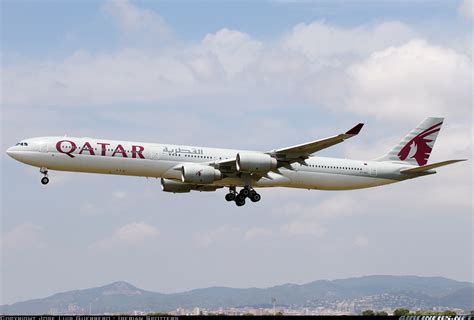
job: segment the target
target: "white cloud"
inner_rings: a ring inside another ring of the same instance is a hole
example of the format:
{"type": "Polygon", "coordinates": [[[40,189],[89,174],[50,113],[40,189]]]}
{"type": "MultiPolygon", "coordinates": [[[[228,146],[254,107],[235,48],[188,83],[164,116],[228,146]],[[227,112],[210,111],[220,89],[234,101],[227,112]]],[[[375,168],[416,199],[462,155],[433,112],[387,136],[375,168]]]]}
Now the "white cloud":
{"type": "Polygon", "coordinates": [[[291,235],[312,235],[322,237],[326,234],[327,230],[324,226],[324,221],[350,215],[359,214],[364,206],[360,203],[360,199],[347,193],[339,193],[327,198],[323,199],[316,204],[305,204],[300,202],[294,203],[290,203],[280,210],[289,218],[289,221],[283,224],[280,229],[284,234],[291,235]]]}
{"type": "Polygon", "coordinates": [[[154,36],[154,41],[166,39],[171,35],[171,29],[168,27],[163,18],[153,11],[140,8],[132,4],[127,0],[112,0],[105,3],[102,8],[105,13],[114,18],[122,29],[123,30],[128,33],[138,33],[143,37],[145,33],[154,36]]]}
{"type": "Polygon", "coordinates": [[[354,241],[353,245],[358,248],[368,247],[367,246],[369,245],[369,241],[368,237],[363,235],[358,235],[354,240],[354,241]]]}
{"type": "Polygon", "coordinates": [[[116,230],[111,237],[106,238],[96,243],[97,247],[105,249],[117,246],[124,245],[129,245],[131,246],[140,244],[146,241],[149,241],[157,238],[160,234],[156,227],[150,225],[143,222],[134,222],[121,227],[116,230]]]}
{"type": "Polygon", "coordinates": [[[80,213],[86,215],[95,215],[99,214],[103,212],[95,203],[93,203],[87,202],[89,203],[85,203],[81,204],[81,206],[79,210],[80,213]]]}
{"type": "Polygon", "coordinates": [[[306,219],[329,219],[342,216],[350,215],[354,213],[354,208],[360,207],[357,201],[348,193],[342,193],[324,199],[313,205],[306,205],[302,203],[291,203],[282,209],[285,214],[291,217],[292,216],[304,217],[306,219]]]}
{"type": "Polygon", "coordinates": [[[8,249],[19,250],[31,248],[43,248],[47,245],[45,243],[41,238],[41,233],[43,229],[42,227],[31,223],[25,223],[15,227],[15,228],[2,234],[0,246],[3,249],[8,249]]]}
{"type": "Polygon", "coordinates": [[[427,116],[433,116],[450,114],[462,118],[466,112],[470,112],[472,107],[471,93],[473,64],[468,57],[448,48],[432,45],[422,40],[414,40],[400,46],[388,48],[374,53],[366,60],[352,66],[349,70],[349,75],[352,81],[350,87],[350,95],[347,102],[347,109],[352,112],[387,119],[396,119],[400,120],[413,119],[417,121],[427,116]]]}
{"type": "MultiPolygon", "coordinates": [[[[386,22],[371,26],[360,26],[352,28],[344,28],[332,25],[320,21],[316,21],[309,24],[302,23],[295,26],[292,31],[283,40],[284,45],[287,49],[302,53],[308,58],[312,60],[319,60],[322,58],[331,58],[347,55],[351,56],[356,55],[364,55],[388,47],[386,46],[402,44],[415,36],[415,34],[409,27],[399,22],[386,22]]],[[[337,63],[338,60],[331,60],[337,63]]]]}
{"type": "Polygon", "coordinates": [[[124,226],[118,229],[115,234],[119,240],[124,242],[133,244],[141,242],[148,238],[158,237],[159,233],[158,230],[154,226],[148,225],[143,222],[133,223],[124,226]]]}
{"type": "Polygon", "coordinates": [[[251,240],[260,237],[267,237],[272,235],[272,230],[266,228],[256,227],[257,228],[252,228],[246,231],[244,235],[244,239],[247,240],[251,240]]]}
{"type": "MultiPolygon", "coordinates": [[[[206,35],[198,44],[169,45],[160,49],[145,47],[123,49],[113,52],[92,53],[79,49],[70,56],[58,61],[43,61],[3,68],[2,86],[4,90],[4,104],[9,107],[37,105],[60,106],[108,106],[120,103],[155,103],[177,99],[203,97],[208,108],[222,108],[222,103],[233,103],[237,99],[245,100],[245,106],[250,98],[254,104],[244,107],[254,109],[262,106],[276,106],[287,103],[298,104],[307,99],[314,105],[320,105],[322,100],[328,105],[345,93],[340,91],[347,78],[344,69],[354,58],[348,57],[347,52],[355,52],[359,55],[370,52],[370,48],[359,48],[360,43],[374,43],[373,48],[399,43],[398,37],[390,35],[401,34],[400,38],[409,38],[410,33],[406,27],[397,22],[388,23],[351,29],[344,29],[316,22],[307,26],[298,25],[293,32],[274,44],[261,42],[242,32],[225,28],[206,35]],[[318,42],[328,37],[331,41],[324,44],[323,58],[318,48],[308,47],[313,41],[314,36],[318,42]],[[365,40],[346,42],[346,38],[352,38],[367,32],[365,40]],[[334,31],[340,36],[332,38],[334,31]],[[329,69],[320,68],[329,65],[329,69]]],[[[112,2],[105,5],[121,12],[138,10],[126,2],[112,2]]],[[[141,19],[123,18],[127,21],[135,21],[141,19]]],[[[132,17],[141,15],[133,12],[132,17]]]]}
{"type": "Polygon", "coordinates": [[[326,229],[322,227],[318,221],[312,220],[301,220],[299,221],[293,221],[288,223],[281,226],[280,230],[285,234],[289,236],[312,235],[312,236],[323,237],[326,233],[326,229]]]}
{"type": "Polygon", "coordinates": [[[458,9],[458,14],[467,19],[473,20],[474,18],[474,0],[463,0],[459,6],[458,9]]]}
{"type": "Polygon", "coordinates": [[[198,248],[204,248],[208,247],[212,244],[219,240],[221,237],[229,235],[230,231],[233,231],[227,226],[219,226],[213,230],[202,232],[198,232],[194,234],[193,239],[194,245],[198,248]]]}
{"type": "MultiPolygon", "coordinates": [[[[401,182],[395,185],[373,188],[369,190],[359,190],[334,192],[327,197],[316,200],[316,204],[311,203],[304,203],[302,198],[297,202],[291,202],[281,209],[280,213],[287,217],[288,221],[279,227],[283,234],[292,236],[297,235],[315,235],[321,237],[326,235],[331,221],[349,216],[378,215],[388,214],[407,215],[438,212],[443,212],[449,215],[469,213],[472,206],[472,184],[471,177],[465,173],[471,171],[472,164],[467,162],[439,169],[437,175],[401,182]],[[403,199],[395,204],[394,199],[403,199]],[[444,177],[436,177],[441,174],[444,177]]],[[[354,244],[359,247],[365,246],[365,238],[355,239],[354,244]]],[[[294,196],[289,196],[287,201],[294,201],[294,196]]]]}
{"type": "Polygon", "coordinates": [[[122,199],[126,198],[127,194],[126,192],[122,191],[117,191],[113,193],[113,196],[118,199],[122,199]]]}
{"type": "Polygon", "coordinates": [[[231,30],[225,28],[218,31],[214,34],[207,34],[202,41],[202,45],[200,49],[211,54],[215,55],[221,66],[227,75],[231,77],[241,72],[245,71],[245,68],[256,62],[263,48],[263,44],[253,39],[247,34],[239,31],[231,30]]]}
{"type": "MultiPolygon", "coordinates": [[[[384,132],[388,136],[380,137],[376,140],[371,139],[370,141],[364,142],[349,142],[343,146],[345,151],[344,153],[347,158],[354,159],[365,160],[369,160],[377,158],[386,153],[403,138],[406,132],[401,131],[397,133],[395,132],[384,132]]],[[[366,134],[370,134],[375,137],[374,132],[366,132],[366,134]]],[[[413,126],[417,125],[417,120],[413,122],[413,126]]]]}
{"type": "MultiPolygon", "coordinates": [[[[157,50],[148,48],[132,49],[121,49],[115,52],[95,53],[79,50],[61,61],[42,61],[26,65],[3,68],[2,86],[4,90],[3,102],[7,109],[23,106],[112,106],[125,103],[153,103],[158,106],[164,101],[202,101],[205,108],[222,110],[223,102],[236,113],[251,109],[296,105],[311,105],[317,108],[323,106],[332,109],[346,106],[349,111],[371,116],[406,118],[409,110],[410,116],[449,110],[454,105],[465,110],[470,90],[470,76],[472,64],[468,57],[445,47],[435,46],[421,40],[406,42],[413,37],[414,32],[400,22],[390,22],[352,28],[344,28],[319,22],[296,25],[291,32],[275,43],[261,42],[242,32],[225,28],[206,35],[197,45],[185,44],[157,50]]],[[[106,4],[118,10],[135,12],[127,2],[114,2],[106,4]]],[[[136,21],[133,17],[124,20],[136,21]]],[[[133,12],[132,17],[141,15],[133,12]]]]}
{"type": "Polygon", "coordinates": [[[27,66],[16,68],[6,68],[3,78],[5,91],[4,102],[8,105],[26,105],[34,102],[30,99],[35,99],[37,105],[45,105],[49,104],[58,106],[85,105],[108,105],[127,101],[144,102],[158,101],[174,97],[181,93],[191,94],[199,87],[188,67],[172,56],[162,55],[156,55],[151,52],[140,50],[127,49],[111,54],[101,54],[93,55],[80,51],[63,61],[54,63],[44,63],[34,66],[27,66]],[[31,95],[17,94],[28,91],[31,95]]]}
{"type": "Polygon", "coordinates": [[[466,157],[471,158],[472,148],[472,136],[470,133],[472,129],[472,123],[467,116],[465,119],[455,119],[447,118],[441,130],[432,153],[433,161],[440,161],[455,157],[455,158],[466,157]]]}

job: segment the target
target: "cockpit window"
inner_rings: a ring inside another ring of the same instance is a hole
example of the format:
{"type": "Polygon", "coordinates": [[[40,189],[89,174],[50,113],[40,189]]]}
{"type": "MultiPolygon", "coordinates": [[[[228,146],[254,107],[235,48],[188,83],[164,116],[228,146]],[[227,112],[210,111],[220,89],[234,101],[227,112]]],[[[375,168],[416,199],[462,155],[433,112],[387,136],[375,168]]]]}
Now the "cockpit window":
{"type": "Polygon", "coordinates": [[[16,146],[28,146],[28,143],[24,142],[20,142],[15,145],[16,146]]]}

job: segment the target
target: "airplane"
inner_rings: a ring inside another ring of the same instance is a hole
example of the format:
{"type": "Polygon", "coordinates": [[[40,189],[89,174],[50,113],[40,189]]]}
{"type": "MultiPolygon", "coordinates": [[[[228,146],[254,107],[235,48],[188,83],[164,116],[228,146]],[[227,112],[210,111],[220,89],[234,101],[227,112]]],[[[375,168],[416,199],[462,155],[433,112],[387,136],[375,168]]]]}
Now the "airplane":
{"type": "Polygon", "coordinates": [[[40,182],[44,185],[49,183],[48,172],[52,170],[160,178],[163,192],[186,193],[192,191],[215,191],[220,188],[228,188],[229,192],[225,196],[226,200],[240,206],[245,205],[247,199],[257,203],[261,198],[254,188],[273,187],[284,187],[321,190],[351,190],[385,185],[436,173],[435,168],[466,160],[468,159],[450,160],[431,164],[427,163],[444,118],[428,117],[412,130],[386,154],[372,161],[321,157],[312,156],[317,152],[340,143],[359,134],[363,126],[363,122],[358,124],[346,132],[318,140],[289,147],[262,152],[164,144],[159,144],[61,136],[31,138],[20,141],[6,151],[9,156],[23,163],[40,168],[40,173],[44,175],[40,182]]]}

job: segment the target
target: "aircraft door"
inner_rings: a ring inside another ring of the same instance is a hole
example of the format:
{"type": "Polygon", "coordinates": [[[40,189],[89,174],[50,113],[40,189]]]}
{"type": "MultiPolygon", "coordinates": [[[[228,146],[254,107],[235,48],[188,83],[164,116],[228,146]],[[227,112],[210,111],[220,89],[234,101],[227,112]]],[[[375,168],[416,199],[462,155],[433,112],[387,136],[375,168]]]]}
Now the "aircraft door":
{"type": "Polygon", "coordinates": [[[369,169],[367,163],[364,163],[362,167],[362,171],[364,175],[369,175],[369,169]]]}
{"type": "Polygon", "coordinates": [[[369,167],[370,176],[377,176],[377,170],[374,166],[370,166],[372,167],[369,167]]]}

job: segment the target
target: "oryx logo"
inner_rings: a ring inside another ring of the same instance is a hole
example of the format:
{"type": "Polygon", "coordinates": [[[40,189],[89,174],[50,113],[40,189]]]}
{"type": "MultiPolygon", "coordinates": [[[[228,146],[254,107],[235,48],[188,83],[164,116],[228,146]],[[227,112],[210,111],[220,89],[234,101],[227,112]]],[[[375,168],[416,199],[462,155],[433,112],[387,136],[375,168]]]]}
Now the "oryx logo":
{"type": "Polygon", "coordinates": [[[202,176],[202,172],[203,170],[202,169],[196,172],[196,176],[200,176],[198,177],[202,176]]]}
{"type": "Polygon", "coordinates": [[[436,135],[431,138],[429,136],[439,132],[442,124],[441,122],[423,131],[413,138],[402,148],[398,154],[399,160],[411,159],[415,159],[420,167],[426,164],[433,147],[432,142],[436,139],[436,135]]]}

